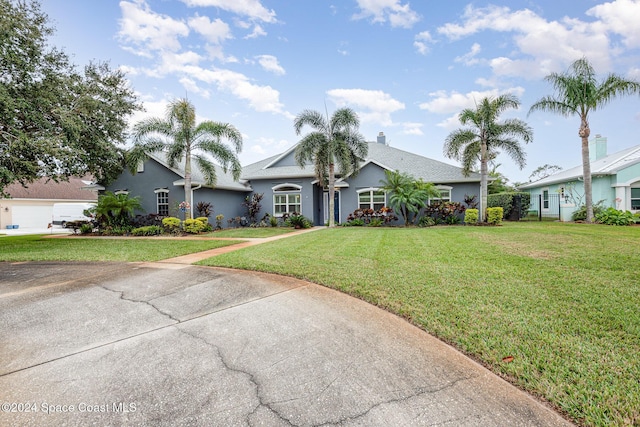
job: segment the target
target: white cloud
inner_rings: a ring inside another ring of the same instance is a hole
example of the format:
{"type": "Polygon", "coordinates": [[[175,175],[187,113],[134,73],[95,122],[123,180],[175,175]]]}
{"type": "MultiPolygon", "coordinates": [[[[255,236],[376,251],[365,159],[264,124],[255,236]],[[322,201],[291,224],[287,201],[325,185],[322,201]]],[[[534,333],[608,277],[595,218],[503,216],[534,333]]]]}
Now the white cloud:
{"type": "Polygon", "coordinates": [[[274,56],[270,55],[260,55],[255,57],[264,70],[271,72],[278,75],[282,75],[286,74],[284,68],[278,63],[278,59],[274,56]]]}
{"type": "Polygon", "coordinates": [[[429,44],[433,43],[433,39],[429,31],[424,31],[419,33],[415,36],[413,45],[417,50],[420,54],[425,55],[429,52],[429,44]]]}
{"type": "Polygon", "coordinates": [[[585,56],[589,58],[598,70],[610,69],[612,50],[602,22],[585,22],[577,19],[565,18],[559,21],[548,21],[528,9],[512,11],[507,7],[490,6],[483,8],[466,6],[461,23],[448,23],[438,28],[438,32],[453,41],[485,31],[492,31],[512,34],[512,41],[517,49],[515,53],[509,51],[509,57],[495,57],[487,60],[496,75],[517,76],[533,79],[539,79],[554,71],[562,71],[575,59],[585,56]]]}
{"type": "Polygon", "coordinates": [[[460,62],[468,66],[477,64],[480,61],[476,57],[481,50],[480,44],[474,43],[471,48],[470,51],[463,55],[455,58],[455,62],[460,62]]]}
{"type": "Polygon", "coordinates": [[[406,108],[403,103],[392,98],[390,95],[378,90],[350,89],[334,89],[327,91],[327,94],[334,103],[340,107],[349,106],[355,106],[355,109],[366,111],[359,111],[358,114],[363,123],[369,122],[378,124],[384,126],[390,126],[394,124],[391,118],[391,113],[406,108]]]}
{"type": "Polygon", "coordinates": [[[179,81],[188,93],[198,94],[199,95],[206,99],[209,99],[210,95],[209,91],[198,86],[196,82],[192,79],[186,77],[182,77],[179,81]]]}
{"type": "Polygon", "coordinates": [[[404,122],[401,125],[403,129],[401,133],[401,134],[408,135],[420,136],[424,135],[422,129],[424,125],[423,123],[404,122]]]}
{"type": "Polygon", "coordinates": [[[247,39],[251,39],[256,38],[267,35],[267,32],[259,25],[255,25],[253,31],[243,38],[247,39]]]}
{"type": "Polygon", "coordinates": [[[264,7],[259,0],[180,0],[190,7],[216,7],[239,15],[246,16],[252,20],[258,20],[269,23],[273,23],[276,22],[276,14],[275,12],[264,7]]]}
{"type": "Polygon", "coordinates": [[[372,22],[377,23],[384,23],[388,21],[392,27],[397,27],[410,28],[420,20],[420,16],[414,11],[410,7],[409,3],[402,5],[399,0],[357,0],[358,5],[362,11],[352,17],[355,19],[360,19],[371,18],[372,22]]]}
{"type": "Polygon", "coordinates": [[[183,71],[193,78],[208,83],[213,83],[217,85],[218,89],[229,92],[241,99],[249,102],[250,107],[259,112],[270,112],[284,115],[285,117],[293,119],[294,116],[290,113],[283,110],[283,105],[279,100],[279,92],[270,86],[261,86],[251,83],[248,77],[240,73],[228,70],[209,70],[194,66],[186,66],[183,71]]]}
{"type": "Polygon", "coordinates": [[[206,16],[200,16],[196,15],[188,20],[189,26],[204,37],[209,42],[219,46],[225,39],[232,38],[229,25],[219,19],[212,21],[206,16]]]}
{"type": "Polygon", "coordinates": [[[480,100],[486,97],[495,97],[505,93],[509,93],[519,97],[524,93],[524,88],[520,87],[515,87],[504,90],[500,90],[496,88],[484,91],[472,91],[464,94],[454,91],[450,92],[440,91],[428,94],[432,97],[431,101],[419,104],[419,108],[427,111],[431,113],[451,115],[449,117],[438,124],[437,126],[449,129],[454,129],[460,126],[458,118],[459,113],[464,109],[469,108],[474,108],[480,100]]]}
{"type": "Polygon", "coordinates": [[[640,17],[640,2],[636,0],[619,0],[598,5],[588,10],[587,15],[593,16],[599,18],[605,26],[607,31],[618,34],[622,37],[624,45],[630,48],[635,48],[640,47],[640,32],[638,29],[638,17],[640,17]]]}
{"type": "Polygon", "coordinates": [[[122,18],[119,20],[120,28],[118,35],[123,42],[135,44],[136,48],[129,46],[129,51],[144,56],[148,56],[148,50],[157,51],[167,50],[172,51],[178,51],[181,47],[178,37],[187,37],[189,33],[189,28],[183,21],[174,19],[165,15],[161,15],[151,11],[147,3],[143,0],[139,0],[135,2],[121,1],[120,6],[122,13],[122,18]]]}

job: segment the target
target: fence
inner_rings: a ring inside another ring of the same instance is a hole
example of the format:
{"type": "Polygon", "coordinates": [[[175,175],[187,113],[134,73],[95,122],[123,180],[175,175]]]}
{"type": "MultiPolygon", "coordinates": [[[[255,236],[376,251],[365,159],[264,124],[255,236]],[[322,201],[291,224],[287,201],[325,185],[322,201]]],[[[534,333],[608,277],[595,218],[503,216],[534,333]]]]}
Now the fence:
{"type": "Polygon", "coordinates": [[[547,192],[540,194],[532,194],[531,197],[529,209],[521,216],[522,220],[536,221],[551,220],[560,220],[561,216],[560,194],[548,193],[547,192]]]}

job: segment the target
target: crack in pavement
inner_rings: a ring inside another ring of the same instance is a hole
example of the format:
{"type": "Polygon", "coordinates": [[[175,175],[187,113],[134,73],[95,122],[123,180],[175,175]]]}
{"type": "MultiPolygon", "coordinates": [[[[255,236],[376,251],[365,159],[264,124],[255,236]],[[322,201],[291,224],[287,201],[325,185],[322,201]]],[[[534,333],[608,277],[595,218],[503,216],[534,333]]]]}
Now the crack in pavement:
{"type": "Polygon", "coordinates": [[[407,396],[389,399],[375,404],[358,414],[347,416],[341,419],[334,421],[327,421],[314,427],[319,427],[337,425],[343,425],[348,422],[352,422],[362,418],[375,409],[385,405],[401,402],[404,402],[408,400],[428,394],[433,394],[456,386],[458,383],[476,378],[478,376],[469,376],[456,379],[443,385],[443,386],[435,388],[421,387],[410,389],[415,392],[407,396]]]}
{"type": "Polygon", "coordinates": [[[277,417],[288,425],[294,427],[299,427],[270,406],[270,403],[265,402],[261,394],[261,385],[253,373],[232,366],[225,358],[217,345],[210,342],[204,338],[181,328],[175,328],[184,334],[202,342],[213,349],[226,370],[244,375],[248,378],[248,380],[254,387],[256,392],[255,395],[258,401],[258,405],[255,406],[252,411],[247,414],[246,419],[247,424],[251,425],[250,417],[255,414],[260,407],[264,407],[276,415],[277,417]]]}
{"type": "Polygon", "coordinates": [[[125,291],[114,290],[103,285],[95,285],[107,291],[114,293],[119,294],[121,300],[126,301],[145,304],[151,307],[156,311],[162,315],[176,322],[175,324],[182,323],[182,320],[174,317],[169,313],[163,311],[152,303],[150,301],[157,298],[153,298],[150,300],[139,300],[131,298],[124,297],[125,291]]]}

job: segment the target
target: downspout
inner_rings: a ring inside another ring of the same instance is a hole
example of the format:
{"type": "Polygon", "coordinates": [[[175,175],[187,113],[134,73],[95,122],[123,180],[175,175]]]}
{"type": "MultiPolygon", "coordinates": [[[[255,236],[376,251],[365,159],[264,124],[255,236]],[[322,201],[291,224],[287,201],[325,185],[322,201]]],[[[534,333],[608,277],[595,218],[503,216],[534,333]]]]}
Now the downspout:
{"type": "Polygon", "coordinates": [[[193,186],[191,189],[191,198],[192,202],[190,207],[191,217],[192,218],[194,218],[193,213],[194,198],[193,195],[194,191],[199,189],[202,188],[202,184],[199,184],[199,185],[194,188],[193,186]]]}

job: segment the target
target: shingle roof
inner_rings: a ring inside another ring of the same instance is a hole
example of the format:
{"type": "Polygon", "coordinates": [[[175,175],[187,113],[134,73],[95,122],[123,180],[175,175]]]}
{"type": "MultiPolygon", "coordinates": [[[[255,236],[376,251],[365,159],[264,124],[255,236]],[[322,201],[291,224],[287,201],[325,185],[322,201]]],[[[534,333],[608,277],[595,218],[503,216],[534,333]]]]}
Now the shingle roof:
{"type": "MultiPolygon", "coordinates": [[[[230,172],[226,172],[218,165],[214,165],[216,173],[216,184],[214,188],[219,189],[239,191],[251,191],[251,188],[245,184],[234,180],[230,172]]],[[[184,160],[178,168],[172,168],[167,164],[165,153],[153,153],[150,157],[183,178],[173,182],[174,185],[183,186],[184,184],[184,160]]],[[[195,162],[192,162],[192,186],[202,185],[204,187],[213,187],[205,183],[206,182],[204,175],[195,162]]]]}
{"type": "Polygon", "coordinates": [[[77,200],[96,201],[98,196],[96,191],[92,191],[86,188],[93,182],[90,177],[84,178],[70,177],[68,181],[64,181],[56,182],[47,178],[41,178],[29,184],[26,188],[18,183],[10,184],[5,188],[5,192],[15,199],[34,199],[57,200],[77,200]]]}
{"type": "MultiPolygon", "coordinates": [[[[461,168],[382,144],[374,142],[369,142],[368,153],[363,166],[369,163],[373,163],[389,170],[396,170],[407,173],[418,179],[422,179],[427,182],[440,183],[467,182],[480,182],[480,174],[472,173],[467,177],[463,176],[461,168]]],[[[283,154],[279,154],[247,166],[243,168],[242,178],[247,180],[256,179],[281,178],[314,177],[314,165],[307,165],[303,168],[296,166],[269,166],[283,154]]]]}
{"type": "MultiPolygon", "coordinates": [[[[597,175],[611,175],[615,174],[620,170],[640,162],[640,145],[637,145],[599,159],[590,163],[592,176],[597,175]]],[[[575,180],[583,176],[583,169],[581,165],[565,170],[536,181],[522,185],[519,188],[523,189],[532,188],[553,184],[567,182],[575,180]]]]}

